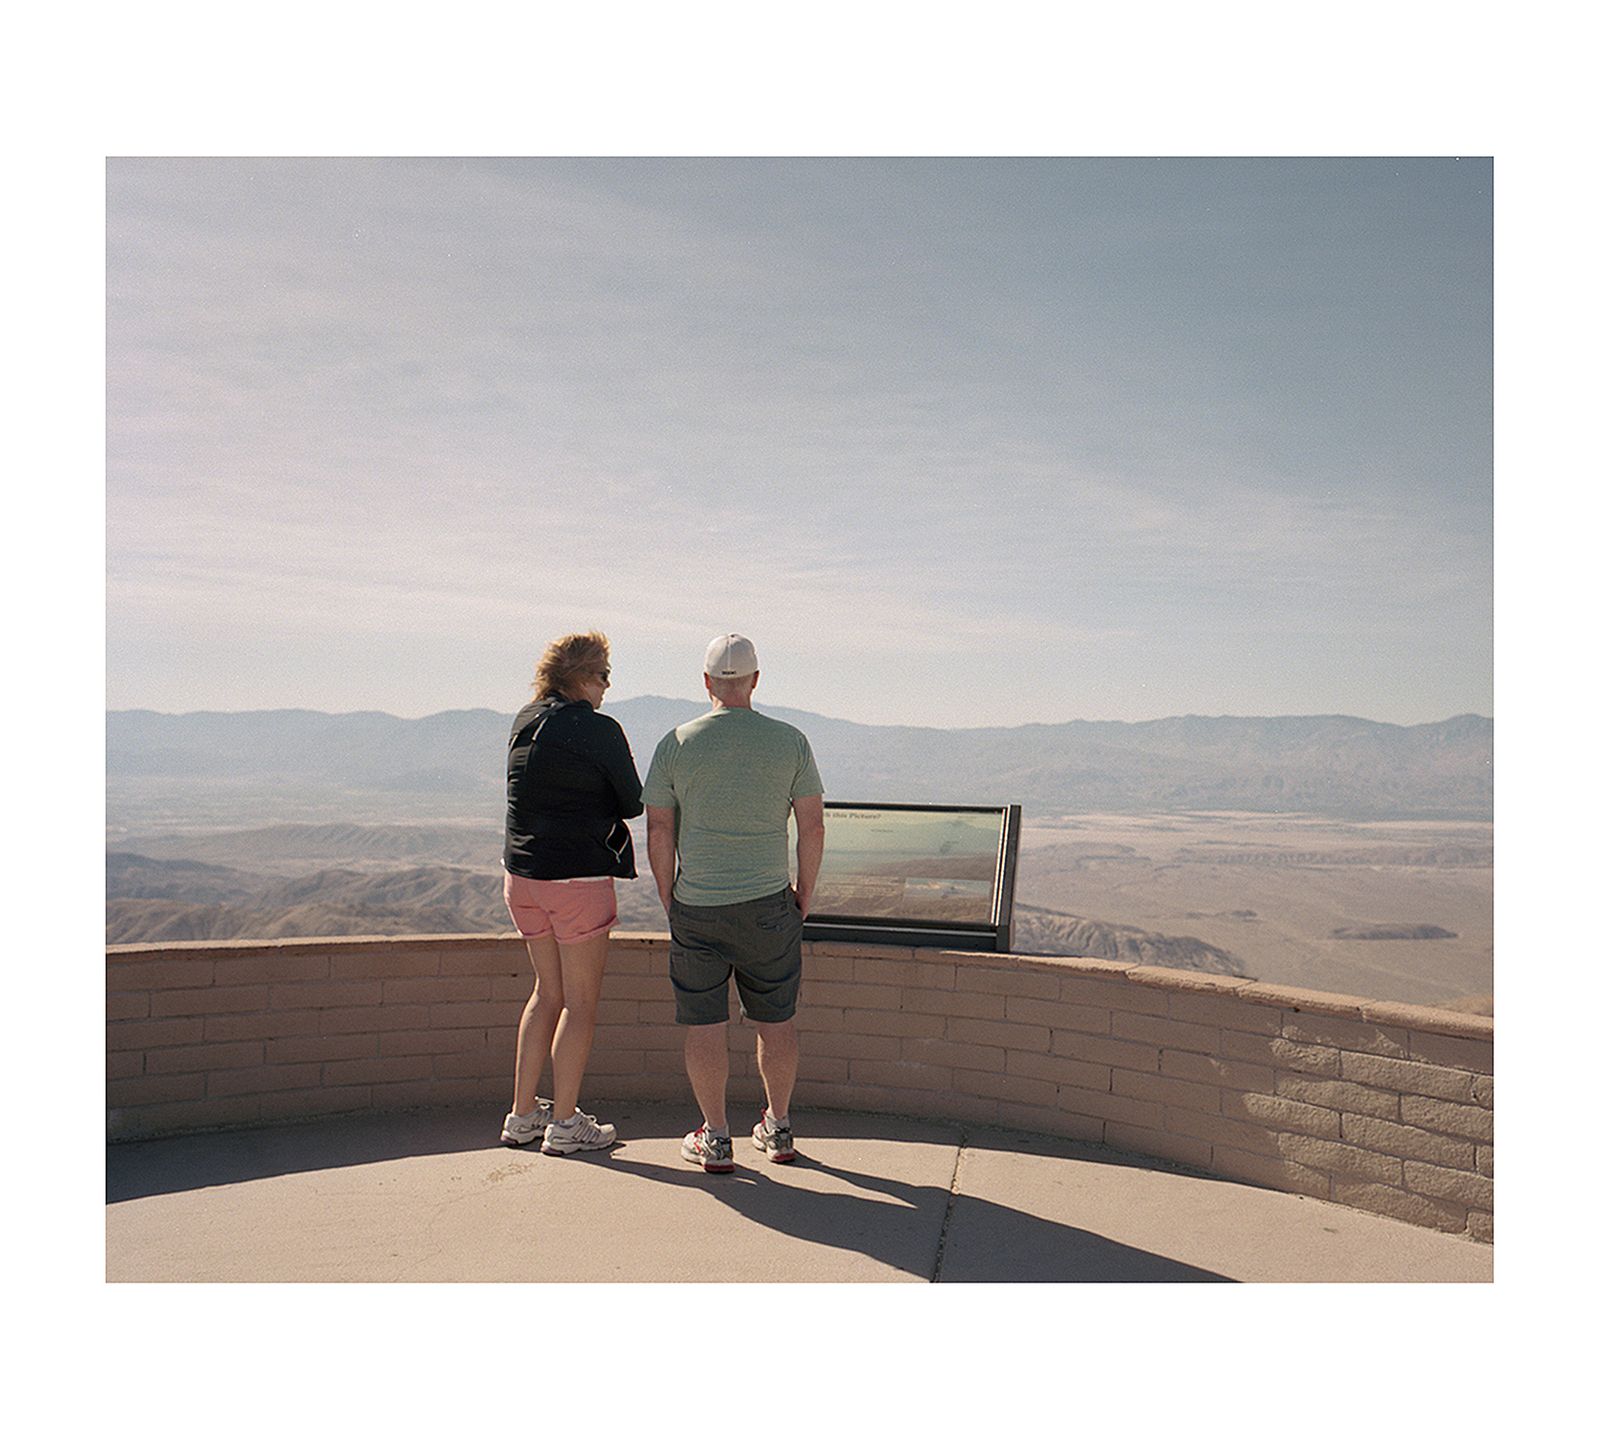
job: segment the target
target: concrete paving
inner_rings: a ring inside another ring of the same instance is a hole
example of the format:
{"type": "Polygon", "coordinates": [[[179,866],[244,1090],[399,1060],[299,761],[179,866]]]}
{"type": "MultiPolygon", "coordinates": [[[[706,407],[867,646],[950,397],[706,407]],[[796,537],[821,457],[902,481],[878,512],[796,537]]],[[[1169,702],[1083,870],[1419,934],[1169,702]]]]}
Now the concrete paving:
{"type": "Polygon", "coordinates": [[[107,1150],[107,1279],[111,1281],[977,1282],[1372,1281],[1490,1281],[1493,1247],[1310,1199],[1196,1175],[1152,1161],[1053,1138],[878,1116],[796,1110],[799,1159],[772,1166],[735,1127],[736,1173],[708,1176],[679,1158],[678,1141],[694,1119],[679,1106],[636,1103],[604,1107],[621,1138],[610,1152],[558,1158],[498,1145],[498,1114],[476,1109],[344,1117],[305,1124],[114,1145],[107,1150]]]}

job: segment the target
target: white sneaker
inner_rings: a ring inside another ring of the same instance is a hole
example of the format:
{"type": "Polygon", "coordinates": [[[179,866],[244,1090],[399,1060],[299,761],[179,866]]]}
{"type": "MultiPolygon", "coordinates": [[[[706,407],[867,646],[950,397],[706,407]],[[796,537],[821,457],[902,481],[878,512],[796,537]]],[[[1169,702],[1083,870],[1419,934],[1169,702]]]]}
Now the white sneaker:
{"type": "Polygon", "coordinates": [[[770,1160],[775,1163],[792,1162],[796,1157],[791,1125],[786,1124],[780,1127],[773,1121],[769,1110],[763,1109],[762,1116],[752,1133],[753,1143],[757,1149],[767,1153],[770,1160]]]}
{"type": "Polygon", "coordinates": [[[509,1146],[521,1146],[537,1143],[542,1140],[546,1129],[552,1119],[552,1102],[547,1099],[536,1099],[536,1108],[532,1115],[524,1117],[509,1111],[504,1119],[500,1142],[509,1146]]]}
{"type": "Polygon", "coordinates": [[[680,1151],[682,1158],[710,1173],[732,1173],[735,1169],[731,1136],[712,1136],[703,1125],[683,1138],[680,1151]]]}
{"type": "Polygon", "coordinates": [[[616,1133],[614,1125],[598,1123],[594,1117],[576,1109],[574,1115],[566,1122],[552,1121],[546,1129],[542,1146],[543,1154],[565,1154],[578,1151],[606,1149],[615,1142],[616,1133]]]}

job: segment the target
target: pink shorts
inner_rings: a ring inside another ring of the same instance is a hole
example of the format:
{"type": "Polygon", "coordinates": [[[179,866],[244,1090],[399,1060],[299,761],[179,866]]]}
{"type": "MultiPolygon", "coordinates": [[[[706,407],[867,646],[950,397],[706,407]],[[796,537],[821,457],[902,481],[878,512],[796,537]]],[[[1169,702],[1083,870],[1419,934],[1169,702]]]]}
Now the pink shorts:
{"type": "Polygon", "coordinates": [[[526,938],[539,938],[553,933],[558,943],[571,944],[589,940],[609,931],[618,918],[614,882],[611,878],[570,881],[544,881],[519,876],[506,872],[504,891],[505,901],[518,931],[526,938]]]}

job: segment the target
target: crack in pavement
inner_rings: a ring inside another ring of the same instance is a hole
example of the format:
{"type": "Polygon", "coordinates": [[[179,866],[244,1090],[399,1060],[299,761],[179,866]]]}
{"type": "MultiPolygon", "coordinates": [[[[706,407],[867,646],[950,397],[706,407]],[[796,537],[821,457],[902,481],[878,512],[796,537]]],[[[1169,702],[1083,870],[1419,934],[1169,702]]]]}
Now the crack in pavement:
{"type": "Polygon", "coordinates": [[[953,1210],[959,1191],[959,1180],[967,1144],[967,1134],[964,1127],[959,1131],[956,1155],[949,1184],[946,1203],[930,1283],[939,1283],[953,1210]]]}

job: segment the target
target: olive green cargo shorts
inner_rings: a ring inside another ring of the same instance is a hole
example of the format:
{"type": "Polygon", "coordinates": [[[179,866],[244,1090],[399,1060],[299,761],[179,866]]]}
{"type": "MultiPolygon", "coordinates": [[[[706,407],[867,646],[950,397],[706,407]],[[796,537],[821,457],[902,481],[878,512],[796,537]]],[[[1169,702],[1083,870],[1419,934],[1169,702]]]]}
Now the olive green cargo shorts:
{"type": "Polygon", "coordinates": [[[669,971],[675,994],[677,1023],[689,1026],[727,1022],[729,976],[736,982],[742,1016],[757,1023],[779,1023],[793,1018],[797,1007],[801,973],[802,916],[793,889],[789,887],[759,899],[722,906],[692,906],[673,901],[669,911],[671,938],[669,971]]]}

